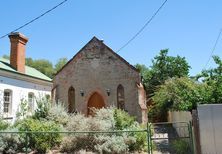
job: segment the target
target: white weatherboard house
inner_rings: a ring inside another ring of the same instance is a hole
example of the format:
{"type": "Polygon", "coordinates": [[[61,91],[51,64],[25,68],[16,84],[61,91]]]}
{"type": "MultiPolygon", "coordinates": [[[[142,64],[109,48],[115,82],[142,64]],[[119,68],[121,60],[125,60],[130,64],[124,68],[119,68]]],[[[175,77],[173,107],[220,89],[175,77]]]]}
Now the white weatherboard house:
{"type": "Polygon", "coordinates": [[[11,44],[10,55],[10,60],[5,59],[0,57],[0,116],[10,121],[14,121],[16,118],[16,114],[20,109],[20,104],[22,100],[28,102],[29,108],[29,113],[33,112],[36,106],[36,98],[44,96],[50,96],[51,94],[52,83],[50,78],[33,68],[25,65],[25,47],[28,40],[25,36],[20,33],[11,33],[9,36],[11,44]]]}

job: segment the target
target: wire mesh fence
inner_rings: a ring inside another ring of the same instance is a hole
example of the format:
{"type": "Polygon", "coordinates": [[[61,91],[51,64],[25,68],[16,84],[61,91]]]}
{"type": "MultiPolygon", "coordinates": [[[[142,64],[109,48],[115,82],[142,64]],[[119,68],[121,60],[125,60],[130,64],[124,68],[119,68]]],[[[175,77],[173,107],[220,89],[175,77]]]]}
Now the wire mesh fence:
{"type": "Polygon", "coordinates": [[[0,153],[135,153],[137,152],[146,153],[148,146],[147,142],[148,140],[147,129],[142,130],[134,130],[106,131],[76,131],[72,132],[62,131],[53,132],[37,131],[33,132],[27,131],[9,131],[11,132],[3,131],[0,132],[0,153]]]}
{"type": "Polygon", "coordinates": [[[147,124],[147,128],[140,130],[124,130],[102,131],[35,131],[0,131],[0,153],[54,153],[52,154],[61,153],[73,153],[80,154],[109,153],[122,154],[127,153],[146,153],[150,154],[155,152],[162,153],[181,153],[179,154],[188,153],[194,153],[193,147],[192,130],[191,123],[178,122],[176,123],[161,123],[147,124]]]}
{"type": "Polygon", "coordinates": [[[161,153],[180,154],[185,154],[189,153],[190,154],[194,153],[193,146],[192,127],[190,123],[184,122],[179,122],[175,123],[155,123],[150,126],[150,132],[152,132],[150,139],[154,146],[152,147],[151,152],[156,151],[161,153]]]}

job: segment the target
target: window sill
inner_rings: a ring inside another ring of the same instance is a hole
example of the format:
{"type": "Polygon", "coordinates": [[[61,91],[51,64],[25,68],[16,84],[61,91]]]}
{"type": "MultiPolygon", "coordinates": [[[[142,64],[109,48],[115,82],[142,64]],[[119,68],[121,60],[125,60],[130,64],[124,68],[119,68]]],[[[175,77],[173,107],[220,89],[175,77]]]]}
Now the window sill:
{"type": "Polygon", "coordinates": [[[11,114],[7,113],[3,113],[3,119],[13,119],[13,116],[11,114]]]}
{"type": "Polygon", "coordinates": [[[7,116],[9,117],[3,117],[4,120],[9,120],[14,118],[11,116],[7,116]]]}

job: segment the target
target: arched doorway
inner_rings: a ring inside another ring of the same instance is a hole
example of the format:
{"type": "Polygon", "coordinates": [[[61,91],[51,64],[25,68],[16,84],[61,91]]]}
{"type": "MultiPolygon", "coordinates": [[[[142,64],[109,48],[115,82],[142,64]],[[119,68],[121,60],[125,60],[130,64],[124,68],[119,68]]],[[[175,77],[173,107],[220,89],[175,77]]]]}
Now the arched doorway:
{"type": "Polygon", "coordinates": [[[87,105],[88,110],[87,114],[90,115],[92,115],[93,114],[91,110],[90,109],[90,108],[94,108],[92,107],[99,109],[103,107],[105,107],[104,99],[103,98],[99,93],[96,92],[92,94],[88,101],[88,107],[87,105]]]}

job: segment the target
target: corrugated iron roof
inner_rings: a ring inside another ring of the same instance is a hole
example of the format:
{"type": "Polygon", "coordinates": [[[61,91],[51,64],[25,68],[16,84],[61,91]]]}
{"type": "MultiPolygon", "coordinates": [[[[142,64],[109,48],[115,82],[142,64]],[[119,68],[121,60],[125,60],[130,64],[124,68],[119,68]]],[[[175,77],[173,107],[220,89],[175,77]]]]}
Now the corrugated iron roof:
{"type": "Polygon", "coordinates": [[[25,72],[24,74],[20,72],[19,72],[13,68],[10,64],[9,60],[4,58],[0,57],[0,69],[6,70],[7,71],[16,73],[25,75],[27,76],[36,78],[48,81],[52,81],[52,79],[42,73],[34,68],[27,66],[25,66],[25,72]]]}

